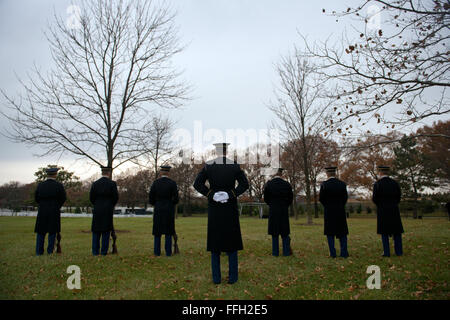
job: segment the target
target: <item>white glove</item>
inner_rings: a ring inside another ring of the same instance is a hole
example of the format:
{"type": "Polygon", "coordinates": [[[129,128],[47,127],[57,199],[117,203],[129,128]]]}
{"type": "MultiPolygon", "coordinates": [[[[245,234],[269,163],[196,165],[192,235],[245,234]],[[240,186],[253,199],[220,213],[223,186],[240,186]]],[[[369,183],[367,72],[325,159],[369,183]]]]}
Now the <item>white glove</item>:
{"type": "Polygon", "coordinates": [[[213,199],[214,201],[222,203],[227,203],[229,197],[227,192],[219,191],[214,194],[213,199]]]}

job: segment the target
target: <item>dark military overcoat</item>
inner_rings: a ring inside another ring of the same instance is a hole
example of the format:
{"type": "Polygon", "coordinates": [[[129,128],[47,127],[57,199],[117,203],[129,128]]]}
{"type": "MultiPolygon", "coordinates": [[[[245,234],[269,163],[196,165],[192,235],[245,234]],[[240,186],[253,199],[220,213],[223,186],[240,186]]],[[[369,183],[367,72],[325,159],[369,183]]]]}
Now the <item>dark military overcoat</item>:
{"type": "Polygon", "coordinates": [[[178,188],[176,182],[167,177],[160,177],[154,181],[150,189],[149,196],[149,203],[154,206],[152,235],[159,236],[163,234],[168,235],[175,235],[175,207],[179,200],[178,188]]]}
{"type": "Polygon", "coordinates": [[[91,228],[92,232],[100,233],[112,231],[114,227],[113,222],[114,208],[117,203],[119,198],[117,186],[116,182],[103,176],[92,184],[90,192],[90,200],[93,205],[93,216],[91,228]]]}
{"type": "Polygon", "coordinates": [[[336,178],[330,178],[321,184],[319,196],[319,200],[324,207],[324,234],[326,235],[340,237],[348,234],[348,230],[345,206],[348,199],[348,196],[346,184],[342,181],[336,178]]]}
{"type": "Polygon", "coordinates": [[[377,233],[391,235],[400,234],[404,232],[400,216],[399,204],[401,197],[401,190],[399,185],[396,181],[389,177],[383,177],[374,184],[372,200],[377,205],[377,233]]]}
{"type": "Polygon", "coordinates": [[[194,184],[194,188],[203,195],[208,198],[208,216],[207,239],[207,251],[218,252],[231,252],[243,249],[242,237],[241,234],[237,198],[247,190],[249,186],[247,178],[244,172],[239,165],[226,158],[220,157],[210,161],[205,165],[196,178],[194,184]],[[224,203],[217,202],[213,200],[214,194],[220,191],[227,192],[229,196],[228,202],[224,203]],[[209,181],[209,188],[204,184],[209,181]],[[236,188],[236,182],[239,184],[236,188]]]}
{"type": "Polygon", "coordinates": [[[280,177],[277,177],[267,182],[264,189],[264,201],[269,205],[268,234],[271,235],[276,236],[280,235],[284,237],[290,234],[289,213],[288,209],[293,200],[293,193],[291,184],[280,177]]]}
{"type": "Polygon", "coordinates": [[[38,211],[34,233],[45,234],[45,233],[54,234],[61,231],[60,214],[61,214],[60,210],[66,199],[66,193],[62,184],[54,179],[47,179],[47,180],[38,184],[35,193],[35,200],[38,205],[38,211]]]}

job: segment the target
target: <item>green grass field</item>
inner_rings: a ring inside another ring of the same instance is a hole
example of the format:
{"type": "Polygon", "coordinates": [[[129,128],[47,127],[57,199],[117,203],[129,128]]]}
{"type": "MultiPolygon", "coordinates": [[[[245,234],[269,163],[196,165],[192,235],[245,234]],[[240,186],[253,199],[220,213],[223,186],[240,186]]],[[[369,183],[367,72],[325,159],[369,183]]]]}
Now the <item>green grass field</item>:
{"type": "Polygon", "coordinates": [[[329,259],[322,218],[315,220],[316,225],[306,226],[304,219],[291,220],[291,233],[294,255],[289,257],[271,257],[271,239],[267,234],[267,221],[254,218],[241,218],[244,250],[239,252],[239,281],[232,286],[225,283],[228,270],[227,255],[222,256],[222,285],[213,285],[211,277],[210,256],[206,249],[206,217],[177,218],[176,223],[181,254],[171,257],[153,257],[152,220],[139,218],[115,219],[116,230],[123,231],[118,233],[118,255],[94,257],[91,252],[90,218],[62,218],[62,255],[35,257],[35,251],[34,217],[0,217],[0,299],[201,299],[404,299],[450,299],[448,284],[450,277],[449,262],[450,222],[442,218],[418,220],[404,219],[404,257],[382,258],[381,240],[376,233],[376,219],[349,218],[349,258],[329,259]],[[366,288],[366,281],[369,276],[366,272],[368,265],[378,265],[381,270],[381,290],[370,290],[366,288]],[[81,290],[68,290],[66,283],[69,276],[66,271],[71,264],[81,267],[81,290]]]}

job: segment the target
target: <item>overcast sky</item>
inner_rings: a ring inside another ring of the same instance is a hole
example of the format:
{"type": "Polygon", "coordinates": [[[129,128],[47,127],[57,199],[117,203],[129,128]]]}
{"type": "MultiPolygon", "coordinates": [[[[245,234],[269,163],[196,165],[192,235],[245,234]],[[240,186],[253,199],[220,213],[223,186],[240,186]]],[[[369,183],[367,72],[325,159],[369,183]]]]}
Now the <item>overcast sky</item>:
{"type": "MultiPolygon", "coordinates": [[[[328,10],[344,10],[349,5],[361,3],[353,0],[339,1],[326,0],[314,1],[286,0],[174,0],[169,2],[178,13],[177,20],[180,30],[180,38],[188,47],[175,59],[175,63],[185,70],[184,76],[193,86],[193,99],[181,110],[171,111],[171,116],[178,121],[178,127],[192,130],[194,121],[201,120],[204,129],[213,128],[221,130],[232,129],[265,129],[274,115],[265,107],[273,94],[273,87],[277,81],[273,65],[282,54],[286,54],[300,39],[298,31],[312,40],[323,40],[331,35],[339,36],[345,27],[350,28],[348,22],[336,22],[335,18],[322,14],[322,7],[328,10]]],[[[63,18],[67,16],[66,9],[73,1],[51,0],[0,0],[0,87],[13,95],[21,89],[15,75],[24,76],[35,63],[44,70],[53,66],[47,42],[43,34],[48,21],[52,21],[54,11],[63,18]]],[[[34,180],[33,173],[40,167],[52,163],[63,165],[84,179],[92,173],[93,167],[66,159],[59,159],[55,156],[43,158],[32,157],[33,152],[40,152],[38,147],[28,150],[26,146],[12,143],[0,136],[0,184],[12,180],[29,183],[34,180]]],[[[2,127],[9,126],[2,117],[2,127]]]]}

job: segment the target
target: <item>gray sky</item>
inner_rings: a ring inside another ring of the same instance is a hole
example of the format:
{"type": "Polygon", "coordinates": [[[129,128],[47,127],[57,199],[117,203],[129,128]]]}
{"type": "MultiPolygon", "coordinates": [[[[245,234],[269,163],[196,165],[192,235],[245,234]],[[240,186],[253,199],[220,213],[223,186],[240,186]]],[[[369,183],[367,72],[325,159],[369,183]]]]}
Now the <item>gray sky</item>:
{"type": "MultiPolygon", "coordinates": [[[[221,130],[242,128],[265,129],[274,115],[265,107],[273,95],[273,86],[277,81],[273,65],[281,54],[286,54],[300,39],[298,31],[312,40],[323,40],[332,34],[339,36],[345,27],[350,28],[348,22],[336,22],[335,18],[322,14],[322,7],[328,11],[345,9],[348,5],[361,3],[353,0],[343,1],[322,0],[317,1],[283,0],[171,0],[171,5],[178,11],[177,22],[180,28],[180,38],[188,47],[173,61],[185,70],[184,77],[194,86],[193,99],[181,110],[171,111],[171,116],[178,121],[178,127],[192,130],[194,121],[201,119],[204,129],[213,128],[221,130]]],[[[47,23],[53,19],[53,7],[57,14],[66,17],[66,9],[73,2],[58,0],[0,0],[0,71],[0,86],[11,95],[21,89],[15,75],[23,76],[36,64],[44,70],[51,67],[51,58],[47,42],[43,34],[47,23]]],[[[85,178],[91,174],[94,167],[66,159],[59,159],[55,156],[43,158],[32,157],[32,153],[39,151],[38,147],[29,150],[23,145],[15,144],[0,136],[0,183],[15,180],[22,182],[32,182],[34,173],[38,167],[51,163],[57,163],[85,178]]],[[[8,126],[2,117],[2,127],[8,126]]]]}

